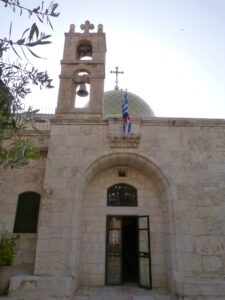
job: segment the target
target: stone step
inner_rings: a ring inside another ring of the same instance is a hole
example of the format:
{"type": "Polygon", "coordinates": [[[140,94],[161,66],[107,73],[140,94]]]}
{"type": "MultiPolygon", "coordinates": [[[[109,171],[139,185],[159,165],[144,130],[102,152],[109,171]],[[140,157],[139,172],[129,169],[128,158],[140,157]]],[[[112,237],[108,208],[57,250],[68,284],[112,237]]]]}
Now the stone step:
{"type": "Polygon", "coordinates": [[[175,298],[166,291],[162,289],[156,289],[150,290],[142,289],[138,287],[134,286],[129,286],[125,287],[123,286],[119,286],[112,287],[107,286],[103,287],[82,287],[77,290],[71,300],[175,300],[175,298]]]}
{"type": "Polygon", "coordinates": [[[74,300],[174,300],[176,299],[169,295],[147,295],[145,295],[134,296],[130,295],[124,296],[118,295],[97,295],[93,296],[75,296],[71,299],[74,300]]]}

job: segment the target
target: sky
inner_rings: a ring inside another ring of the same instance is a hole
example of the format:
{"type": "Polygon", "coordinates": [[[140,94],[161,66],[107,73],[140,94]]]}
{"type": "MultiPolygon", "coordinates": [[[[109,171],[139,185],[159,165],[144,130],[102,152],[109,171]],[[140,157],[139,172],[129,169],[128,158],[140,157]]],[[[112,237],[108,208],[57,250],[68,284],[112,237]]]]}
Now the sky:
{"type": "MultiPolygon", "coordinates": [[[[157,117],[225,118],[225,0],[140,0],[136,1],[124,0],[88,0],[84,1],[68,0],[58,0],[60,17],[52,19],[54,30],[40,24],[39,29],[47,34],[52,34],[51,40],[52,44],[38,48],[37,54],[46,58],[42,60],[31,58],[33,64],[41,70],[47,70],[54,83],[55,89],[41,91],[32,87],[33,93],[26,98],[26,104],[35,108],[39,108],[44,112],[54,112],[57,102],[60,68],[60,61],[63,55],[64,33],[69,31],[70,24],[75,24],[75,31],[82,32],[79,26],[88,20],[95,25],[95,32],[98,24],[103,24],[103,29],[106,34],[107,51],[106,56],[106,68],[105,91],[112,90],[115,85],[115,76],[109,72],[117,67],[125,73],[119,76],[119,87],[138,95],[148,103],[157,117]]],[[[0,20],[1,36],[8,36],[10,23],[12,20],[12,38],[19,39],[23,31],[34,22],[38,22],[36,17],[29,19],[25,13],[20,18],[18,10],[14,13],[0,2],[0,20]]],[[[33,8],[42,1],[20,0],[21,4],[33,8]]],[[[51,1],[45,1],[46,5],[51,1]]]]}

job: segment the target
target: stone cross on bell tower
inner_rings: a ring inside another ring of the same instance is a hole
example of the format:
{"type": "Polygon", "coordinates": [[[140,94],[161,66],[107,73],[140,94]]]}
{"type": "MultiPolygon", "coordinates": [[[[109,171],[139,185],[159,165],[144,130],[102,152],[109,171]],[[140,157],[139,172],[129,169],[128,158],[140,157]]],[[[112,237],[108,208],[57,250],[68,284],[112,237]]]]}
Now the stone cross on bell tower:
{"type": "Polygon", "coordinates": [[[98,26],[97,32],[89,32],[95,28],[89,21],[85,21],[80,27],[83,32],[75,32],[75,25],[71,24],[69,32],[65,33],[65,40],[63,58],[61,62],[60,87],[59,86],[58,101],[56,111],[57,114],[62,114],[81,113],[102,114],[102,105],[104,90],[105,68],[105,63],[106,45],[105,34],[103,31],[103,27],[100,23],[98,26]],[[75,108],[77,91],[85,87],[85,85],[90,85],[90,99],[88,104],[83,110],[75,108]]]}
{"type": "Polygon", "coordinates": [[[85,24],[81,24],[80,28],[85,31],[83,32],[85,33],[89,33],[89,30],[93,30],[94,29],[94,25],[90,23],[91,22],[87,20],[86,19],[85,24]]]}

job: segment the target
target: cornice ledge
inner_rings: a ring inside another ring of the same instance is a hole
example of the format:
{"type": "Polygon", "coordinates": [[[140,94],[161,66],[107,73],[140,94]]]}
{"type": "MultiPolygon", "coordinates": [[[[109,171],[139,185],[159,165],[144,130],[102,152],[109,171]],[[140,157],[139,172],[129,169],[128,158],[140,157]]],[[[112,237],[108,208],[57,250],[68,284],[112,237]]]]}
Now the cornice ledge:
{"type": "Polygon", "coordinates": [[[202,127],[225,127],[225,120],[223,119],[219,119],[199,118],[177,118],[157,117],[153,117],[155,118],[143,119],[140,125],[145,126],[182,126],[197,127],[195,126],[202,127]]]}
{"type": "Polygon", "coordinates": [[[50,120],[51,125],[105,125],[108,123],[104,120],[100,119],[81,119],[65,118],[63,119],[59,118],[55,118],[50,120]]]}

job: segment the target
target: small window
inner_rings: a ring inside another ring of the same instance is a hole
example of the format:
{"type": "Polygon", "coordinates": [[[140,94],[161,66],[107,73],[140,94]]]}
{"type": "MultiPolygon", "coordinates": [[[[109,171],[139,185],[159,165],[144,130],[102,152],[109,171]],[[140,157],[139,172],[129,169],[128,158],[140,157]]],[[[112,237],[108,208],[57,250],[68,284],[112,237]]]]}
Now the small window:
{"type": "Polygon", "coordinates": [[[115,167],[115,176],[117,179],[120,178],[128,178],[130,174],[130,170],[129,167],[125,166],[119,166],[115,167]]]}
{"type": "Polygon", "coordinates": [[[118,184],[113,186],[108,189],[107,201],[107,205],[110,206],[137,206],[137,190],[133,187],[129,185],[123,184],[118,184]]]}
{"type": "Polygon", "coordinates": [[[17,233],[36,233],[37,231],[37,227],[39,211],[40,201],[40,196],[38,193],[32,192],[25,192],[21,194],[20,193],[18,201],[14,226],[14,232],[17,233]]]}
{"type": "Polygon", "coordinates": [[[122,169],[118,170],[118,177],[127,177],[126,170],[122,169]]]}

